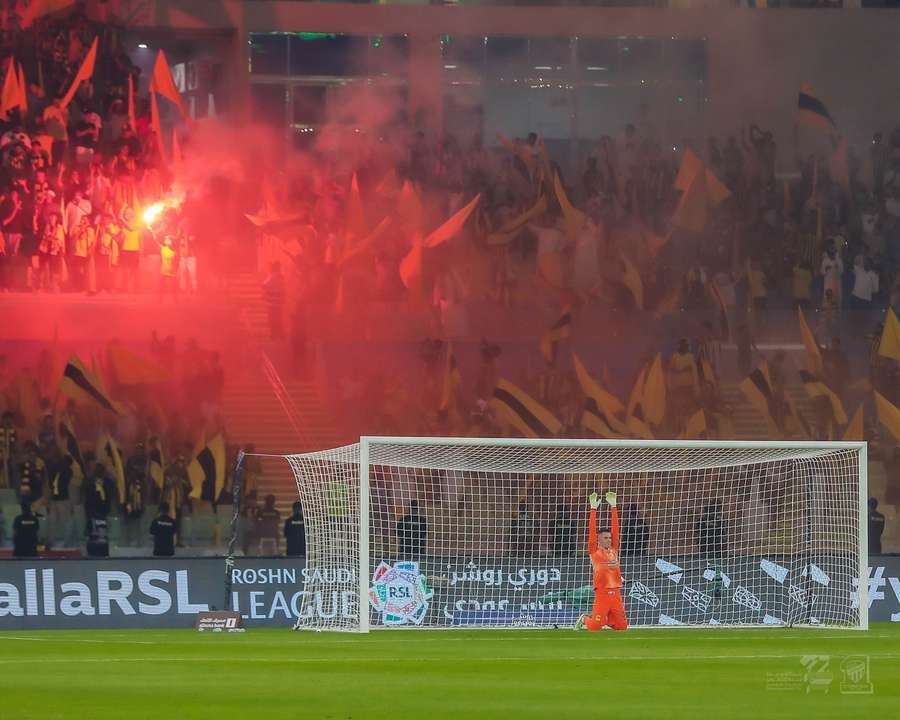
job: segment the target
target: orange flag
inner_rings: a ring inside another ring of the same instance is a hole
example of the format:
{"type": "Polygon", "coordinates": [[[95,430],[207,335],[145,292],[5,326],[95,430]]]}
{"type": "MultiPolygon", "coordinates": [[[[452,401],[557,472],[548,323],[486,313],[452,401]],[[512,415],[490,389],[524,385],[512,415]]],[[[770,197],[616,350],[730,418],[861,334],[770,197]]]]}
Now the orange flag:
{"type": "Polygon", "coordinates": [[[358,185],[357,175],[355,171],[351,177],[350,194],[347,206],[347,229],[357,238],[362,238],[366,232],[368,228],[365,217],[365,214],[358,185]]]}
{"type": "Polygon", "coordinates": [[[92,78],[96,61],[98,43],[98,39],[96,36],[84,60],[69,89],[63,99],[61,104],[64,109],[70,104],[82,82],[88,81],[92,78]]]}
{"type": "Polygon", "coordinates": [[[165,155],[164,144],[156,95],[157,94],[151,90],[151,125],[157,139],[161,158],[165,163],[165,155]]]}
{"type": "Polygon", "coordinates": [[[183,158],[175,126],[172,129],[172,148],[171,150],[173,163],[182,163],[183,158]]]}
{"type": "Polygon", "coordinates": [[[422,203],[414,186],[409,180],[405,180],[402,186],[397,200],[396,213],[401,220],[401,224],[405,224],[410,231],[414,232],[421,232],[421,227],[424,213],[422,203]]]}
{"type": "Polygon", "coordinates": [[[835,150],[829,160],[829,174],[832,180],[841,187],[846,194],[850,193],[848,146],[846,138],[841,137],[835,150]]]}
{"type": "Polygon", "coordinates": [[[422,272],[422,240],[420,236],[416,236],[412,248],[399,264],[399,273],[404,286],[409,289],[421,278],[422,272]]]}
{"type": "Polygon", "coordinates": [[[8,112],[17,107],[21,107],[21,99],[19,83],[13,60],[11,57],[10,59],[0,94],[0,116],[5,116],[8,112]]]}
{"type": "Polygon", "coordinates": [[[134,83],[133,76],[129,74],[128,92],[129,90],[128,99],[128,114],[129,120],[132,130],[136,130],[136,117],[135,106],[134,83]]]}
{"type": "Polygon", "coordinates": [[[690,148],[686,148],[684,152],[676,179],[674,184],[675,188],[684,192],[688,190],[697,174],[703,167],[703,163],[695,153],[690,148]]]}
{"type": "Polygon", "coordinates": [[[424,246],[430,248],[435,247],[453,238],[461,231],[469,216],[475,208],[480,199],[480,194],[477,194],[468,204],[458,211],[439,227],[432,232],[424,241],[424,246]]]}
{"type": "Polygon", "coordinates": [[[702,172],[696,172],[688,188],[681,197],[672,218],[672,224],[682,229],[694,232],[702,232],[706,225],[708,214],[708,203],[706,185],[706,175],[702,172]]]}
{"type": "Polygon", "coordinates": [[[17,77],[19,90],[19,96],[21,103],[22,112],[24,113],[28,111],[27,95],[27,87],[24,76],[24,71],[21,63],[17,63],[18,69],[17,77]]]}
{"type": "Polygon", "coordinates": [[[168,62],[163,51],[159,50],[154,66],[153,74],[151,82],[151,88],[177,105],[183,117],[190,122],[191,118],[176,86],[173,79],[168,62]]]}

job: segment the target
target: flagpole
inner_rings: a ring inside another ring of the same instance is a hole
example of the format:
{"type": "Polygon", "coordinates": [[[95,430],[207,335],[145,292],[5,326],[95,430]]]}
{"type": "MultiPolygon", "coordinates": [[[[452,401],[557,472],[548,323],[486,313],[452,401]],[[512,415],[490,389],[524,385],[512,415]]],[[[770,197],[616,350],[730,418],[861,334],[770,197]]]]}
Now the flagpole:
{"type": "Polygon", "coordinates": [[[245,455],[244,451],[239,449],[235,463],[232,493],[232,500],[233,508],[231,524],[231,536],[229,540],[225,562],[225,578],[224,589],[225,595],[223,607],[227,610],[238,610],[231,605],[232,597],[232,571],[234,567],[235,547],[237,541],[238,527],[240,519],[240,512],[242,489],[242,481],[243,463],[245,455]]]}

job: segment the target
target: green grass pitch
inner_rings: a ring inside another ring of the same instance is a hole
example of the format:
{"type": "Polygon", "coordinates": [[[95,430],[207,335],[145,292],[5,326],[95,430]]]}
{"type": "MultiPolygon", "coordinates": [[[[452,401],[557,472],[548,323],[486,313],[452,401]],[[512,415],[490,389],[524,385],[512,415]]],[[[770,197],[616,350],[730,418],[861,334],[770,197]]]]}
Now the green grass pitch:
{"type": "Polygon", "coordinates": [[[636,718],[895,718],[900,702],[900,624],[874,624],[868,632],[815,629],[693,630],[631,630],[625,633],[579,633],[572,631],[379,631],[364,635],[255,630],[242,634],[201,634],[191,630],[0,632],[0,718],[14,720],[70,718],[88,720],[304,718],[377,720],[472,718],[544,719],[617,717],[630,720],[636,718]],[[872,694],[848,694],[843,684],[846,658],[867,657],[872,694]],[[803,656],[818,656],[809,683],[804,676],[803,656]]]}

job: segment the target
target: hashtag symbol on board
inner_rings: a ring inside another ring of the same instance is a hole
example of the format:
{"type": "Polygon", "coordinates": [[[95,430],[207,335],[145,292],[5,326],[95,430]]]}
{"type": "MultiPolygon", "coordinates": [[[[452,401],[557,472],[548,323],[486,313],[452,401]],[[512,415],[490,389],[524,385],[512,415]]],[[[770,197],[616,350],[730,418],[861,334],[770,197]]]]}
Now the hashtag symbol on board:
{"type": "MultiPolygon", "coordinates": [[[[885,587],[887,580],[883,577],[884,569],[883,565],[873,568],[871,567],[867,568],[868,607],[870,608],[875,600],[884,600],[884,591],[879,589],[885,587]]],[[[858,592],[859,580],[854,577],[852,584],[855,590],[851,591],[851,595],[852,607],[859,608],[859,594],[858,592]]]]}

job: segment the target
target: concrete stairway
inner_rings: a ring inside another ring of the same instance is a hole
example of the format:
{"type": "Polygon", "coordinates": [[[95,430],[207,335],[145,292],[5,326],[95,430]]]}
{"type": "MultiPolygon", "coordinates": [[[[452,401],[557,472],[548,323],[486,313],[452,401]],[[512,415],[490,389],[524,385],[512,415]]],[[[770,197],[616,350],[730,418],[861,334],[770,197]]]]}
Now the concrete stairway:
{"type": "Polygon", "coordinates": [[[231,304],[235,307],[238,314],[238,320],[250,333],[252,337],[258,338],[267,337],[269,333],[267,310],[264,304],[260,276],[256,273],[243,273],[228,277],[228,297],[231,304]]]}
{"type": "MultiPolygon", "coordinates": [[[[296,381],[287,382],[286,387],[300,415],[302,426],[295,431],[271,386],[261,376],[234,380],[226,384],[223,406],[230,441],[244,445],[253,444],[255,452],[274,455],[303,452],[337,446],[342,442],[331,415],[313,383],[296,381]]],[[[290,512],[290,506],[297,496],[295,481],[287,462],[277,458],[262,458],[259,462],[258,494],[261,503],[263,496],[271,493],[276,496],[277,506],[283,515],[290,512]]]]}

